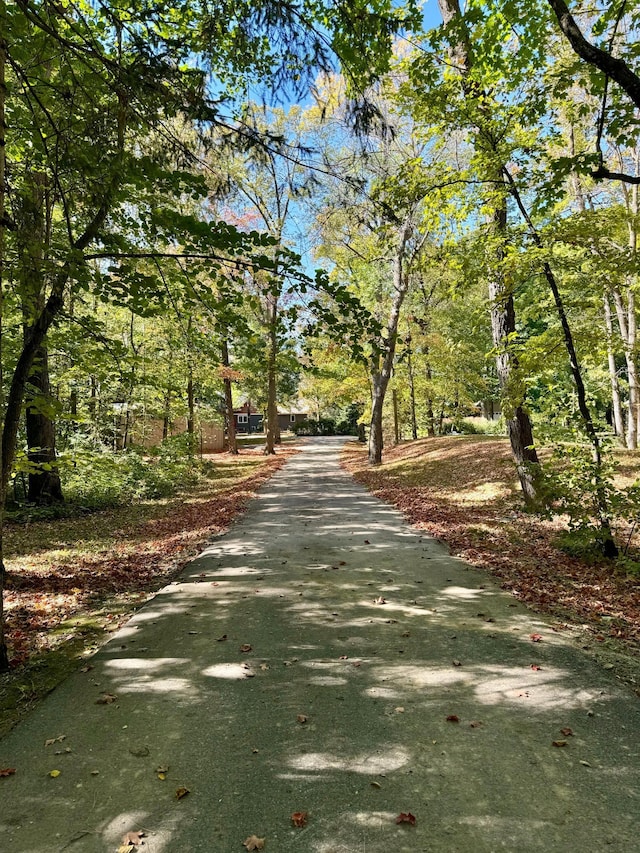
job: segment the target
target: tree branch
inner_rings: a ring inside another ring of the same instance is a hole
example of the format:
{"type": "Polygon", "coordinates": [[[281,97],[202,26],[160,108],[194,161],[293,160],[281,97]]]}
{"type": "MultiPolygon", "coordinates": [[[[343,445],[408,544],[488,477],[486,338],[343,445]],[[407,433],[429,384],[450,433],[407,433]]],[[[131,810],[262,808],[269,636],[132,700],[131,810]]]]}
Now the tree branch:
{"type": "Polygon", "coordinates": [[[640,77],[634,73],[624,60],[613,56],[608,52],[590,43],[584,36],[570,12],[564,0],[547,0],[556,16],[561,30],[569,42],[575,53],[589,64],[597,68],[614,81],[623,89],[635,105],[640,109],[640,77]]]}

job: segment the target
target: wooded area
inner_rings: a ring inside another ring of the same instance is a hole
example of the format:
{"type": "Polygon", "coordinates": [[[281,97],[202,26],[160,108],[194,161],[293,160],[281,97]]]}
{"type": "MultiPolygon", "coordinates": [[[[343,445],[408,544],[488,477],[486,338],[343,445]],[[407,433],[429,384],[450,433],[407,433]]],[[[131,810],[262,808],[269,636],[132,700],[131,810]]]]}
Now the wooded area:
{"type": "MultiPolygon", "coordinates": [[[[542,0],[438,0],[438,10],[383,0],[321,0],[193,3],[0,0],[0,388],[2,415],[0,525],[82,514],[173,494],[208,475],[200,438],[207,423],[226,428],[228,451],[238,453],[233,408],[253,405],[265,415],[264,453],[272,456],[280,440],[278,409],[297,406],[333,430],[368,434],[368,464],[381,465],[383,449],[407,439],[476,432],[508,437],[523,500],[531,512],[560,519],[578,545],[613,572],[638,573],[634,537],[640,514],[640,486],[614,479],[621,449],[635,454],[640,440],[640,390],[637,325],[640,148],[639,3],[542,0]]],[[[0,671],[10,667],[1,591],[19,584],[18,571],[3,561],[0,544],[0,671]]]]}

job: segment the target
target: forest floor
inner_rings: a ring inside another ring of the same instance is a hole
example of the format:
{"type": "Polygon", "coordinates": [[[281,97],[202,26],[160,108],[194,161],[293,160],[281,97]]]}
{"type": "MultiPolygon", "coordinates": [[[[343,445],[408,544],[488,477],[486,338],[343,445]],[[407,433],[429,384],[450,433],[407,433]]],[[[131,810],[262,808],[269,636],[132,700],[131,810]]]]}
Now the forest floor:
{"type": "MultiPolygon", "coordinates": [[[[560,547],[559,535],[567,529],[563,519],[546,520],[524,511],[507,440],[481,436],[451,436],[406,442],[386,452],[381,467],[368,469],[364,445],[347,444],[342,457],[344,466],[375,495],[399,508],[411,523],[446,543],[452,554],[501,578],[502,586],[533,609],[556,616],[565,630],[575,629],[580,645],[640,694],[640,575],[619,570],[611,561],[592,561],[570,555],[560,547]]],[[[619,476],[626,484],[640,475],[640,463],[629,454],[619,454],[619,476]]]]}
{"type": "Polygon", "coordinates": [[[94,652],[143,603],[180,572],[186,563],[214,536],[226,530],[259,488],[296,450],[283,446],[275,457],[264,458],[261,447],[243,449],[237,458],[224,453],[210,456],[210,476],[190,492],[163,499],[143,501],[136,504],[67,518],[6,525],[5,536],[7,636],[13,668],[0,684],[0,737],[77,666],[78,659],[94,652]]]}

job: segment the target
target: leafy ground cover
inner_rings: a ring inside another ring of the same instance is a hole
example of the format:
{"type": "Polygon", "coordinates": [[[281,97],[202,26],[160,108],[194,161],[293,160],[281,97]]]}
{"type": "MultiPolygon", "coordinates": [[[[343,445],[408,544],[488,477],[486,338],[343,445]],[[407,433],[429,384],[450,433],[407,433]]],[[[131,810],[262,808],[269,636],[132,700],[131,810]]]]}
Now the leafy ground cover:
{"type": "MultiPolygon", "coordinates": [[[[640,694],[640,577],[621,570],[609,561],[593,561],[569,554],[559,546],[565,525],[562,519],[544,520],[523,510],[507,440],[481,436],[452,436],[407,442],[386,452],[381,467],[368,469],[363,445],[346,445],[342,464],[374,494],[399,508],[410,522],[445,542],[452,553],[500,578],[503,587],[535,609],[557,616],[562,629],[576,629],[579,642],[640,694]]],[[[640,462],[626,453],[620,460],[620,470],[625,482],[640,474],[640,462]]]]}
{"type": "Polygon", "coordinates": [[[94,650],[145,600],[179,572],[186,562],[213,536],[225,530],[259,488],[296,450],[283,447],[275,457],[264,458],[259,449],[248,449],[236,458],[223,454],[209,458],[208,475],[189,492],[162,499],[141,501],[127,506],[74,517],[7,525],[5,537],[7,630],[13,670],[0,681],[0,734],[76,666],[78,658],[94,650]]]}

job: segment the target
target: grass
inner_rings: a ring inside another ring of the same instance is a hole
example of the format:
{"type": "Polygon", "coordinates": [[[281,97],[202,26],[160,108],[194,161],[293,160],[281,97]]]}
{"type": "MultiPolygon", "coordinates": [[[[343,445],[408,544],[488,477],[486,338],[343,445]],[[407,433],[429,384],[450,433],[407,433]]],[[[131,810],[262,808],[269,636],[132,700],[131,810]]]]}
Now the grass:
{"type": "MultiPolygon", "coordinates": [[[[376,495],[400,508],[411,523],[427,531],[447,544],[453,553],[500,578],[503,586],[531,607],[555,616],[563,627],[578,630],[581,643],[635,689],[640,691],[640,578],[627,573],[625,561],[592,560],[576,550],[571,554],[561,547],[561,534],[567,529],[563,518],[545,520],[524,510],[507,439],[476,435],[433,438],[404,443],[386,452],[381,467],[368,468],[365,448],[352,443],[344,448],[343,465],[376,495]]],[[[640,460],[635,455],[619,452],[619,485],[628,485],[640,475],[640,460]]],[[[618,531],[623,541],[626,531],[618,531]]]]}
{"type": "Polygon", "coordinates": [[[8,524],[5,534],[7,636],[10,650],[12,669],[0,678],[0,736],[75,667],[80,660],[93,652],[146,600],[180,571],[186,562],[199,551],[211,537],[226,530],[257,490],[295,450],[283,447],[276,457],[264,457],[259,451],[248,449],[237,457],[221,454],[210,457],[209,476],[187,493],[73,517],[8,524]]]}

